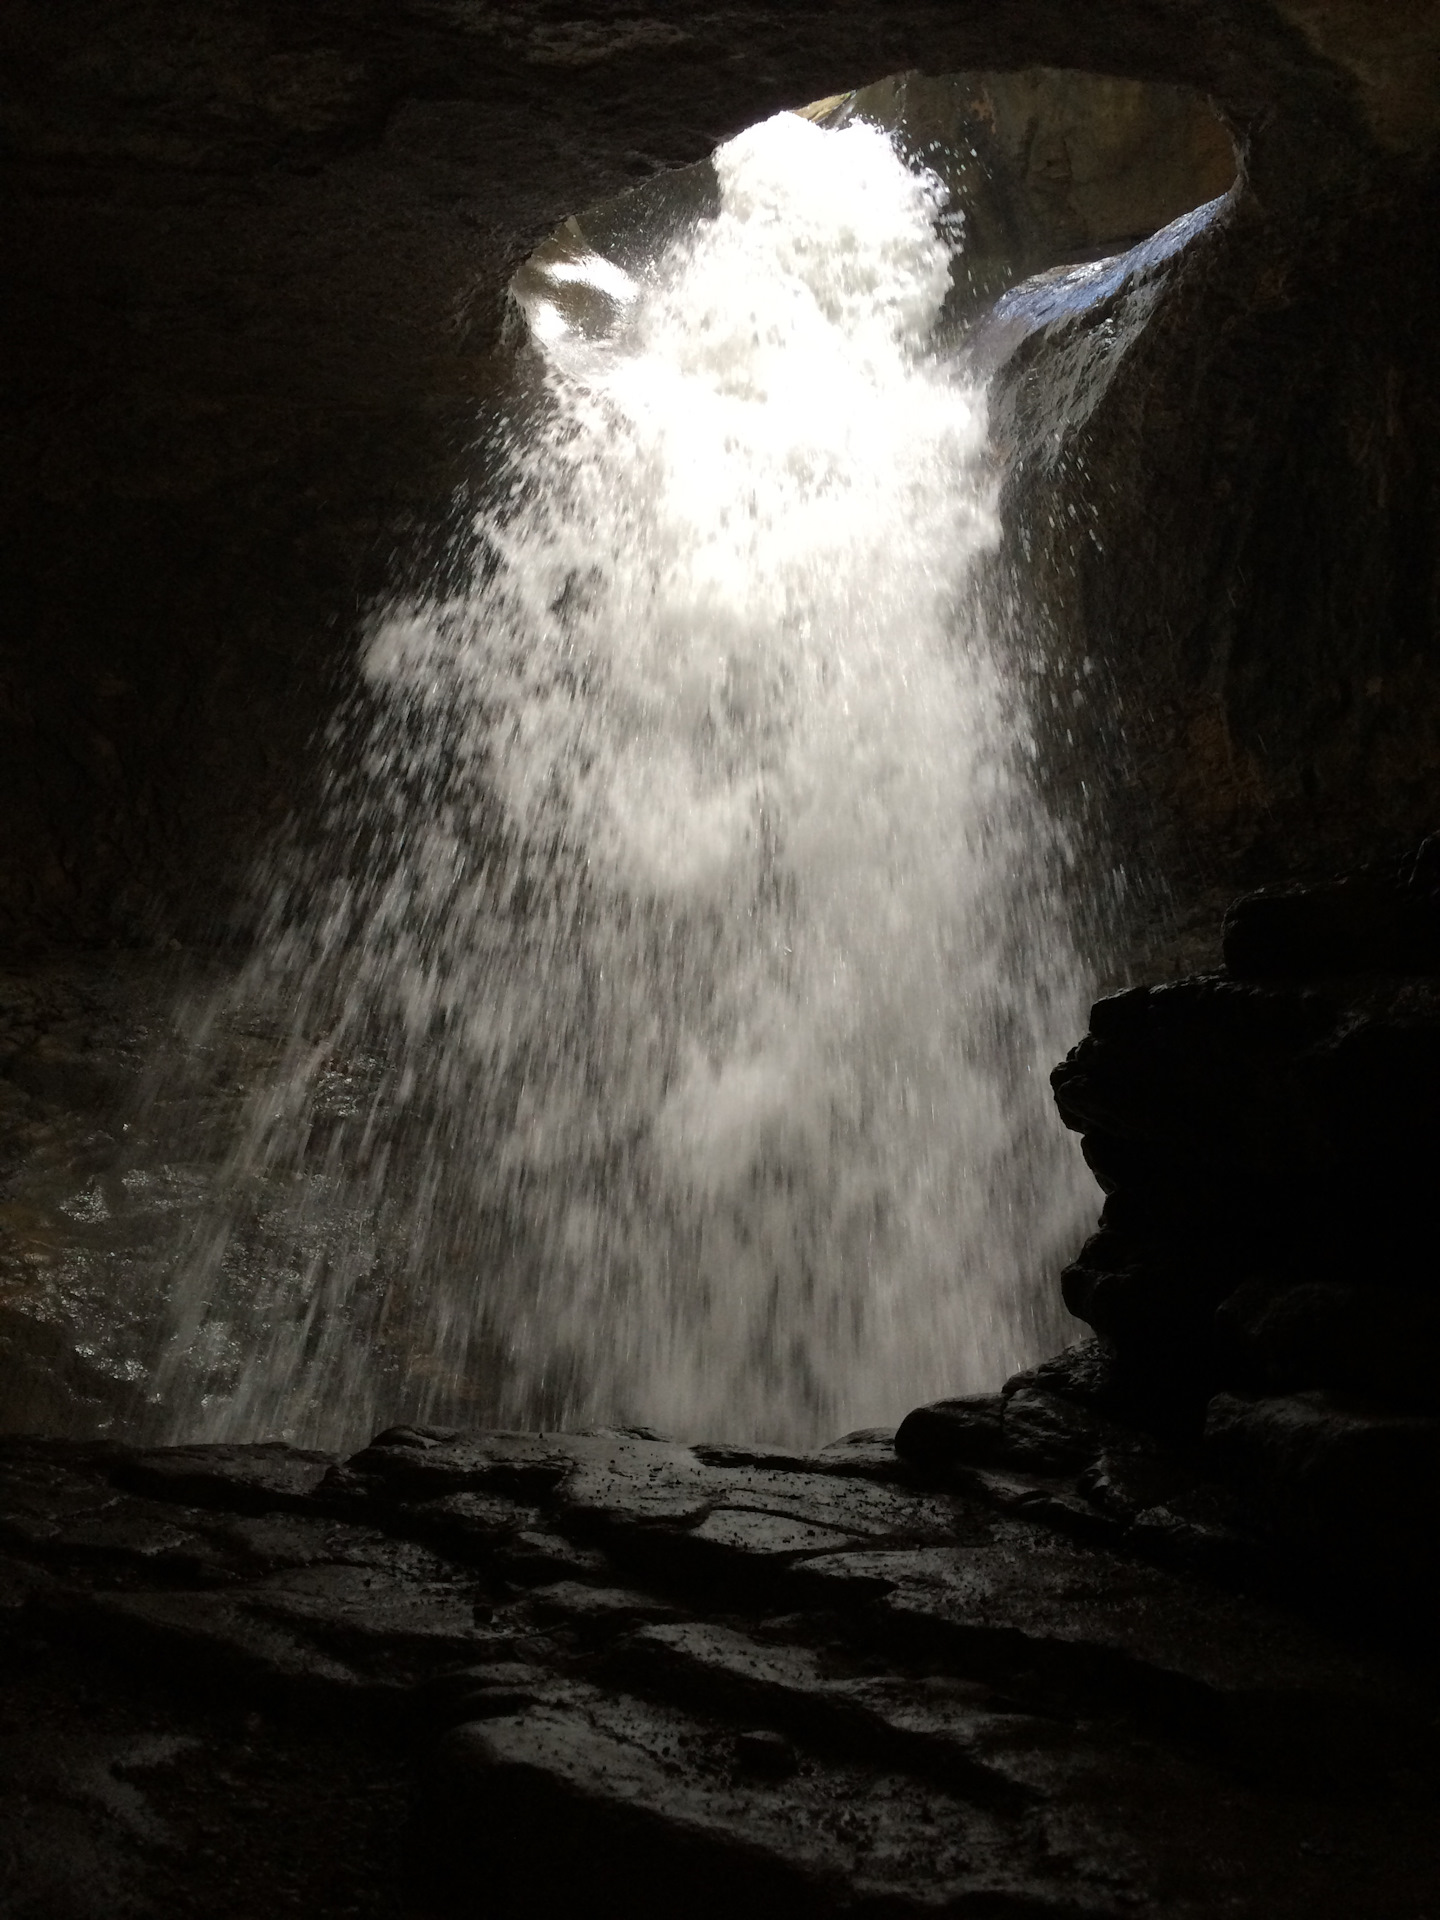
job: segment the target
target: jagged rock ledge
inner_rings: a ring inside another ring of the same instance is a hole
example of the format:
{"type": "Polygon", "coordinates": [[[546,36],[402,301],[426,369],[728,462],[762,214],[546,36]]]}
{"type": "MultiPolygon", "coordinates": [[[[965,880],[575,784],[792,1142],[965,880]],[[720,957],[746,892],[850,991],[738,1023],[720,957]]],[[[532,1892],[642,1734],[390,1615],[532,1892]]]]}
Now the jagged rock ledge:
{"type": "Polygon", "coordinates": [[[1119,994],[1095,1006],[1088,1035],[1053,1075],[1058,1105],[1107,1195],[1097,1232],[1063,1277],[1066,1305],[1103,1338],[1082,1364],[1057,1362],[1045,1377],[1068,1400],[1160,1435],[1229,1493],[1230,1537],[1248,1535],[1250,1555],[1330,1604],[1429,1629],[1439,1597],[1431,1543],[1440,1522],[1440,1296],[1435,1279],[1434,1167],[1440,1162],[1440,836],[1401,863],[1321,885],[1265,891],[1238,901],[1225,922],[1224,972],[1119,994]]]}
{"type": "MultiPolygon", "coordinates": [[[[1100,1429],[1034,1380],[1016,1385],[993,1420],[991,1468],[922,1467],[870,1432],[802,1457],[764,1448],[681,1446],[644,1432],[467,1435],[397,1428],[345,1463],[276,1445],[140,1450],[13,1440],[0,1445],[0,1591],[7,1662],[20,1675],[40,1648],[69,1672],[104,1663],[147,1699],[149,1748],[54,1781],[53,1701],[8,1729],[7,1776],[31,1797],[11,1836],[21,1915],[153,1911],[178,1777],[203,1778],[222,1742],[191,1730],[196,1700],[250,1715],[246,1766],[326,1726],[341,1753],[373,1752],[383,1781],[413,1773],[406,1864],[389,1892],[337,1882],[343,1850],[318,1814],[309,1912],[465,1912],[489,1915],[811,1915],[1419,1915],[1438,1873],[1434,1681],[1418,1661],[1355,1647],[1267,1600],[1146,1562],[1142,1519],[1114,1521],[1154,1461],[1112,1446],[1080,1496],[1060,1483],[1100,1429]],[[125,1797],[132,1823],[91,1907],[43,1846],[55,1823],[85,1818],[91,1867],[125,1797]]],[[[222,1894],[194,1911],[269,1912],[264,1846],[247,1846],[222,1894]]],[[[233,1814],[233,1760],[211,1795],[233,1814]]]]}

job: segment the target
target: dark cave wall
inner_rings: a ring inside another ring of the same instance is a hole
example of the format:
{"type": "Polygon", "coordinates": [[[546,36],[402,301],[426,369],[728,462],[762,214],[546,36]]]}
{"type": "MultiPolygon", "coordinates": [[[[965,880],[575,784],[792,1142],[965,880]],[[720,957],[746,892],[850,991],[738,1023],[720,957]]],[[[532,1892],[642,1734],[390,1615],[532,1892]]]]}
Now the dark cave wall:
{"type": "MultiPolygon", "coordinates": [[[[1433,321],[1440,285],[1433,235],[1440,213],[1434,179],[1382,166],[1352,195],[1326,197],[1282,230],[1245,194],[1187,252],[1094,412],[1073,430],[1058,463],[1038,444],[1041,416],[1010,482],[1006,562],[1014,577],[1039,583],[1057,675],[1086,659],[1102,668],[1067,768],[1090,776],[1097,812],[1118,823],[1122,854],[1132,868],[1158,865],[1190,897],[1353,863],[1409,845],[1433,825],[1440,792],[1440,712],[1436,644],[1440,623],[1440,483],[1434,450],[1440,415],[1433,321]]],[[[1052,359],[1113,318],[1113,308],[1029,342],[1008,373],[1020,416],[1042,399],[1052,359]]]]}
{"type": "Polygon", "coordinates": [[[424,566],[443,543],[475,461],[469,443],[509,272],[556,219],[707,149],[762,114],[893,72],[1059,65],[1193,85],[1215,96],[1247,155],[1249,193],[1221,247],[1207,249],[1092,418],[1077,456],[1108,476],[1105,552],[1056,538],[1043,556],[1065,646],[1106,660],[1129,742],[1121,797],[1199,877],[1261,877],[1426,817],[1435,749],[1434,375],[1421,223],[1433,219],[1436,12],[1428,6],[1177,0],[727,8],[436,4],[199,5],[198,0],[12,0],[0,22],[0,125],[5,273],[0,681],[6,742],[0,762],[0,945],[202,937],[226,922],[254,847],[298,797],[365,602],[424,566]]]}

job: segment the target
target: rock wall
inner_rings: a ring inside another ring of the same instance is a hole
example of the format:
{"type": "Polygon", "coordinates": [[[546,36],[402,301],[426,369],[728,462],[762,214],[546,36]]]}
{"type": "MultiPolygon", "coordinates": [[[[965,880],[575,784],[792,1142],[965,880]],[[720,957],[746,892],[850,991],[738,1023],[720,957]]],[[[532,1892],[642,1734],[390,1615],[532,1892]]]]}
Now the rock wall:
{"type": "Polygon", "coordinates": [[[1088,1034],[1053,1075],[1058,1104],[1107,1195],[1098,1230],[1063,1276],[1066,1305],[1102,1337],[1085,1392],[1197,1453],[1208,1473],[1233,1487],[1245,1523],[1337,1588],[1388,1606],[1434,1596],[1431,1545],[1440,1514],[1440,1301],[1436,1286],[1433,1172],[1440,1150],[1434,1091],[1440,1060],[1440,847],[1432,840],[1397,870],[1379,868],[1327,886],[1265,892],[1242,899],[1227,918],[1224,973],[1125,992],[1096,1004],[1088,1034]]]}
{"type": "MultiPolygon", "coordinates": [[[[1412,242],[1433,214],[1433,9],[1170,0],[986,0],[975,6],[648,8],[395,4],[326,0],[277,11],[252,0],[15,0],[0,22],[6,312],[1,806],[0,943],[74,943],[216,932],[236,898],[249,854],[277,817],[303,801],[311,740],[345,671],[356,609],[439,554],[475,461],[468,445],[509,272],[555,222],[658,170],[692,161],[748,120],[893,73],[1064,67],[1192,87],[1215,98],[1245,155],[1248,189],[1225,242],[1133,361],[1054,487],[1062,521],[1083,462],[1103,480],[1104,552],[1042,538],[1041,570],[1063,648],[1103,658],[1132,745],[1126,804],[1170,831],[1168,858],[1200,875],[1288,867],[1314,844],[1411,818],[1433,765],[1433,388],[1422,253],[1412,242]]],[[[1046,501],[1032,491],[1031,530],[1047,525],[1046,501]]]]}
{"type": "Polygon", "coordinates": [[[838,111],[854,111],[894,131],[914,160],[940,174],[951,194],[946,214],[959,214],[962,246],[941,327],[953,330],[974,324],[1006,289],[1058,265],[1120,254],[1180,216],[1228,191],[1236,179],[1236,152],[1226,128],[1204,96],[1192,89],[1060,69],[1031,67],[1011,73],[902,74],[860,90],[838,111]]]}
{"type": "Polygon", "coordinates": [[[1440,401],[1430,319],[1440,288],[1433,251],[1414,247],[1439,214],[1434,176],[1382,165],[1352,194],[1320,193],[1291,220],[1269,216],[1251,182],[1167,268],[1160,286],[1140,275],[1083,315],[1063,315],[1025,343],[1007,373],[1019,452],[1009,485],[1007,565],[1013,598],[1042,608],[1043,649],[1063,724],[1050,743],[1071,795],[1083,779],[1133,871],[1165,872],[1186,895],[1332,870],[1384,848],[1396,855],[1432,825],[1440,740],[1436,679],[1440,494],[1433,451],[1440,401]],[[1126,327],[1126,306],[1145,308],[1118,360],[1111,335],[1126,327]],[[1083,663],[1085,700],[1069,697],[1083,663]]]}

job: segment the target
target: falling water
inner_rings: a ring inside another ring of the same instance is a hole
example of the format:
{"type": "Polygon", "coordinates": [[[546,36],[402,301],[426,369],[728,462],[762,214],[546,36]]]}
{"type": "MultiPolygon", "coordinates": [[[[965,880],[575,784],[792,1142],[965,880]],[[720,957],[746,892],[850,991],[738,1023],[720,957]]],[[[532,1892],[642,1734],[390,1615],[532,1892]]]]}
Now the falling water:
{"type": "Polygon", "coordinates": [[[1047,1071],[1075,1031],[1083,989],[1054,882],[1064,851],[1026,776],[1034,750],[972,580],[997,531],[984,393],[931,348],[952,265],[938,186],[863,122],[829,131],[785,114],[718,152],[720,203],[635,280],[598,255],[561,265],[527,307],[544,393],[511,421],[504,483],[476,524],[466,589],[385,609],[365,639],[363,712],[335,752],[328,847],[280,861],[267,938],[222,1017],[259,1007],[287,1024],[281,1069],[254,1099],[207,1218],[185,1249],[155,1391],[176,1435],[344,1442],[398,1417],[484,1424],[647,1423],[672,1432],[801,1442],[900,1415],[921,1397],[990,1387],[1054,1336],[1054,1268],[1092,1202],[1048,1101],[1047,1071]],[[581,283],[604,324],[567,323],[565,282],[581,283]]]}

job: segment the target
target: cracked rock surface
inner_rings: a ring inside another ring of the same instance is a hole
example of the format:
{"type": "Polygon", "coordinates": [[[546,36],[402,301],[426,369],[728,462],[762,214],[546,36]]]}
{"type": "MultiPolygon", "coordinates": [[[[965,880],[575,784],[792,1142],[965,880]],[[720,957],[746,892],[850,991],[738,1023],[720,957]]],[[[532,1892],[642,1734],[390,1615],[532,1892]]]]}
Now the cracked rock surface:
{"type": "Polygon", "coordinates": [[[345,1463],[276,1445],[129,1450],[17,1439],[0,1446],[0,1617],[15,1709],[0,1731],[0,1833],[16,1917],[128,1913],[395,1913],[702,1915],[1423,1915],[1438,1873],[1433,1682],[1416,1657],[1351,1645],[1266,1600],[1142,1558],[1120,1533],[1064,1531],[1055,1452],[1030,1458],[1030,1503],[1013,1452],[1052,1394],[1024,1386],[1004,1471],[907,1463],[885,1433],[859,1433],[807,1457],[762,1448],[681,1446],[647,1433],[467,1434],[396,1428],[345,1463]]]}

